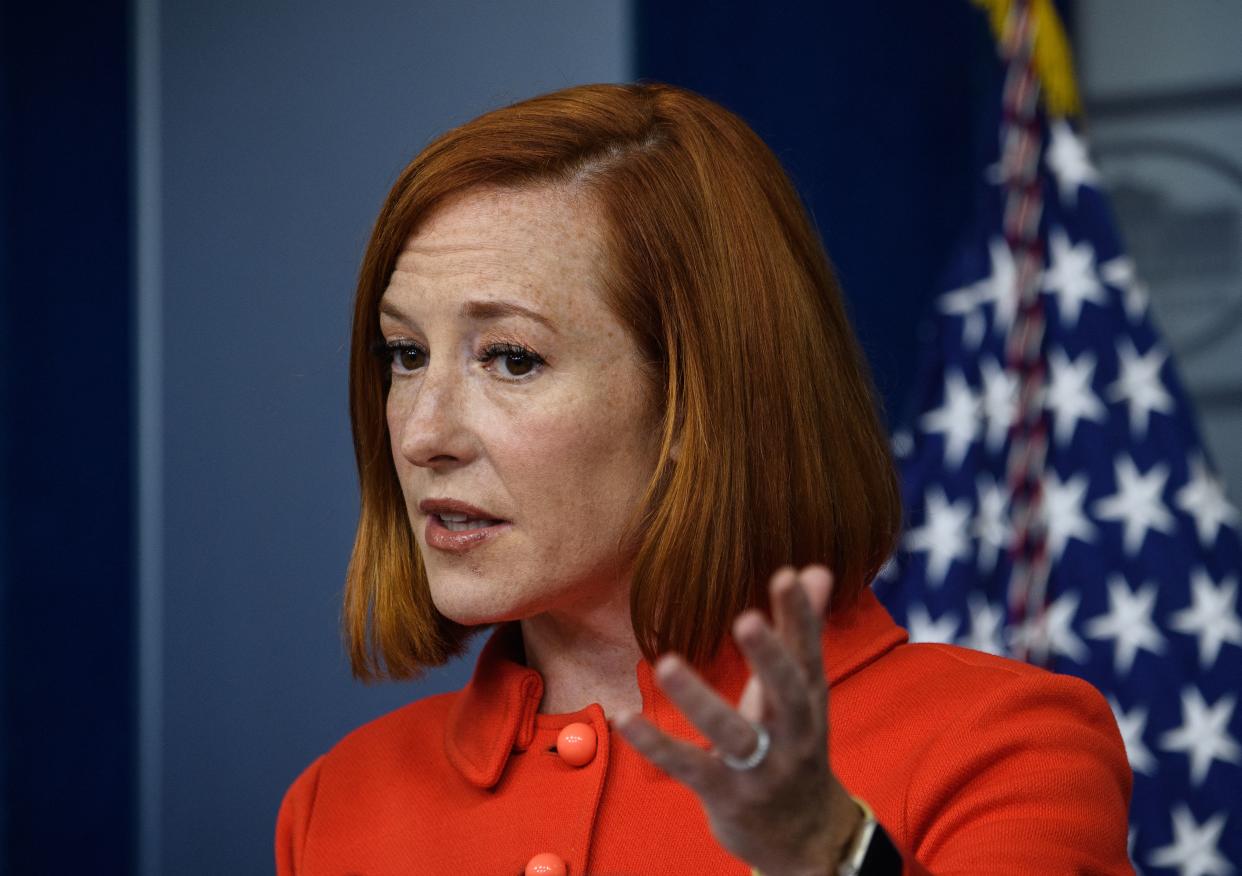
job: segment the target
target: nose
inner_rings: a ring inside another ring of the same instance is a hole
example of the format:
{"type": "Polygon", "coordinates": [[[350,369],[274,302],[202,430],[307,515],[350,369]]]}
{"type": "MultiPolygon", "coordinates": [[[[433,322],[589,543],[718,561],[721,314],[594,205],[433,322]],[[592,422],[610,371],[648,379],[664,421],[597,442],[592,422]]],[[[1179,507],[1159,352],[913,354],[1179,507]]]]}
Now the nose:
{"type": "Polygon", "coordinates": [[[465,376],[454,374],[448,362],[440,369],[432,362],[415,386],[400,386],[395,380],[389,395],[389,426],[397,440],[399,451],[406,460],[415,466],[437,469],[449,468],[469,462],[475,455],[477,444],[476,437],[467,422],[465,376]]]}

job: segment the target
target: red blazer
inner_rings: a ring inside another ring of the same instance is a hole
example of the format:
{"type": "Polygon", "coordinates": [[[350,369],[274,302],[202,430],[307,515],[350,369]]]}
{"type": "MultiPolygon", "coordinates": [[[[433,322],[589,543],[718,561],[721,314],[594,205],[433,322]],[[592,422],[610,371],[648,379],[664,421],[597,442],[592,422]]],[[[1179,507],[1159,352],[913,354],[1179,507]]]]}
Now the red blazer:
{"type": "MultiPolygon", "coordinates": [[[[751,870],[716,844],[697,798],[612,733],[598,704],[564,715],[538,714],[543,679],[520,662],[520,627],[506,623],[486,643],[471,681],[462,691],[417,701],[357,729],[309,766],[287,792],[276,823],[276,855],[278,876],[449,874],[520,875],[531,856],[550,851],[565,862],[569,876],[639,874],[746,876],[751,870]],[[598,734],[595,756],[582,767],[568,764],[556,753],[557,732],[569,722],[586,722],[598,734]]],[[[823,640],[828,680],[832,767],[847,790],[867,801],[906,859],[906,874],[1131,874],[1126,845],[1131,773],[1115,721],[1102,696],[1085,682],[971,650],[945,645],[913,645],[868,590],[855,607],[830,619],[823,640]]],[[[708,745],[655,686],[649,662],[636,666],[646,716],[667,732],[708,745]]],[[[749,672],[738,650],[728,641],[704,675],[735,702],[749,672]]]]}

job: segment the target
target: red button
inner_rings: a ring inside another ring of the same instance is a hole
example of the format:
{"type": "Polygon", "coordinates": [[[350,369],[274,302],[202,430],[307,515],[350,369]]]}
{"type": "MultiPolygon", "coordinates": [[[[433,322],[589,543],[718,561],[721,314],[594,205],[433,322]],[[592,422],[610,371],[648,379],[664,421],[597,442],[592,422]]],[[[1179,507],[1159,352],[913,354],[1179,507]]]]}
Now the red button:
{"type": "Polygon", "coordinates": [[[586,723],[576,722],[567,725],[559,732],[557,743],[557,751],[561,758],[572,766],[581,767],[591,762],[595,755],[597,747],[597,736],[593,727],[586,723]]]}
{"type": "Polygon", "coordinates": [[[565,863],[558,855],[551,853],[540,853],[531,858],[525,866],[524,876],[567,876],[568,871],[565,863]]]}

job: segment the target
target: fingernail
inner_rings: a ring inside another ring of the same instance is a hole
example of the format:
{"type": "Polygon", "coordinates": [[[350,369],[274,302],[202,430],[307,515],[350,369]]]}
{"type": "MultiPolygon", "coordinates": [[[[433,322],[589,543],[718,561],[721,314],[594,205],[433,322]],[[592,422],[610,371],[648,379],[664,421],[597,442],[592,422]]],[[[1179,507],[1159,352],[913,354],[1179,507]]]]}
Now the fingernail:
{"type": "Polygon", "coordinates": [[[758,613],[751,610],[747,610],[737,617],[733,625],[733,633],[735,638],[750,638],[757,634],[760,621],[758,613]]]}
{"type": "Polygon", "coordinates": [[[678,670],[679,662],[676,656],[670,654],[666,654],[659,658],[655,665],[655,672],[658,678],[662,680],[667,679],[675,675],[678,670]]]}

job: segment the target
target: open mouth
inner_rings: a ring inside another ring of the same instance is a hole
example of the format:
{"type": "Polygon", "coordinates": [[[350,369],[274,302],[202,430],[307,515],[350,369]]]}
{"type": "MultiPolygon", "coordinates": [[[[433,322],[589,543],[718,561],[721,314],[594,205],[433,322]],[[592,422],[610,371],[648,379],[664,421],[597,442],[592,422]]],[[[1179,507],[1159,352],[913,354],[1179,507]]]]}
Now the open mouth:
{"type": "Polygon", "coordinates": [[[511,527],[510,521],[473,517],[461,512],[440,511],[428,514],[425,532],[425,539],[428,547],[452,554],[461,554],[473,550],[499,536],[511,527]]]}
{"type": "Polygon", "coordinates": [[[463,513],[441,512],[433,515],[444,528],[451,532],[461,532],[486,528],[504,522],[499,520],[493,520],[470,517],[463,513]]]}

